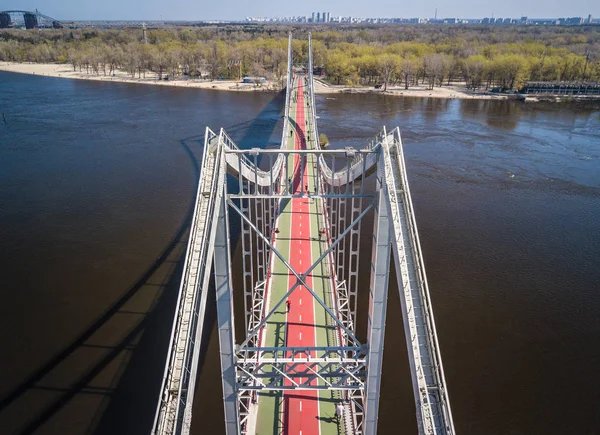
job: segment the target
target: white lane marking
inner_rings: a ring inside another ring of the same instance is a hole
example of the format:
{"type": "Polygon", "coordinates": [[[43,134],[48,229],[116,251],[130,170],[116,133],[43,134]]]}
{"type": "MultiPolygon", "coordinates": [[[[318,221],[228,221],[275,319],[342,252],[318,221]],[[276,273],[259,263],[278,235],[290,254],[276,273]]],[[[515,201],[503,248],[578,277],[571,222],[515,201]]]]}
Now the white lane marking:
{"type": "Polygon", "coordinates": [[[299,339],[301,342],[302,338],[302,332],[300,332],[299,335],[299,339]]]}
{"type": "Polygon", "coordinates": [[[300,259],[299,264],[302,265],[302,260],[301,261],[300,259]]]}
{"type": "Polygon", "coordinates": [[[302,320],[302,316],[300,313],[299,318],[300,323],[302,320]]]}
{"type": "Polygon", "coordinates": [[[302,411],[302,401],[299,401],[299,410],[302,411]]]}
{"type": "Polygon", "coordinates": [[[302,250],[299,250],[299,254],[302,254],[302,250]]]}
{"type": "Polygon", "coordinates": [[[302,224],[300,222],[299,227],[302,227],[302,224]]]}
{"type": "Polygon", "coordinates": [[[302,305],[302,299],[299,300],[299,305],[302,305]]]}

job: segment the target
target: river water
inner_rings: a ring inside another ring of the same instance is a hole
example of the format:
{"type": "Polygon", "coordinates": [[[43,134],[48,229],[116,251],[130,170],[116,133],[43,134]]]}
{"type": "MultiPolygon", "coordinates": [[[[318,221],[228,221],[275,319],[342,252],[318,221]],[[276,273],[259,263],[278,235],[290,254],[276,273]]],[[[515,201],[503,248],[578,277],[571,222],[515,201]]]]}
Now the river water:
{"type": "MultiPolygon", "coordinates": [[[[205,127],[225,128],[243,148],[277,144],[280,136],[283,97],[273,94],[235,93],[111,83],[89,82],[0,73],[0,111],[6,115],[6,124],[0,124],[0,266],[2,278],[0,304],[0,433],[56,434],[147,434],[152,424],[181,267],[205,127]]],[[[600,432],[600,194],[600,109],[594,105],[529,105],[517,102],[392,98],[370,95],[317,96],[320,131],[327,134],[334,147],[361,146],[384,126],[400,126],[432,296],[434,310],[456,428],[459,434],[591,434],[600,432]]],[[[390,291],[379,427],[382,434],[416,433],[415,414],[397,290],[390,291]]],[[[212,333],[196,391],[193,434],[223,434],[223,421],[216,340],[212,333]]]]}

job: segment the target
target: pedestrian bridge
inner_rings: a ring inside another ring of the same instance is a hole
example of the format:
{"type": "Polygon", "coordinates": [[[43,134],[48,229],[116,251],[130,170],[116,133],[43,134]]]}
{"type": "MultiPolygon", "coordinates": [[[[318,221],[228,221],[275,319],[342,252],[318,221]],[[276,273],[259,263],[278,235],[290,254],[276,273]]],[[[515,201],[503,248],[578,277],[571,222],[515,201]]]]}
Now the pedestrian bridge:
{"type": "Polygon", "coordinates": [[[281,146],[277,149],[239,149],[223,129],[218,134],[207,128],[202,165],[194,213],[153,434],[188,434],[193,423],[192,408],[208,296],[216,298],[222,393],[225,421],[226,434],[376,434],[382,373],[383,350],[391,257],[395,264],[420,434],[455,434],[428,286],[406,171],[399,128],[388,130],[384,127],[364,148],[326,149],[319,142],[313,82],[312,47],[309,34],[307,60],[301,67],[292,56],[292,38],[290,33],[288,52],[287,87],[281,146]],[[368,306],[359,306],[358,300],[368,300],[368,306]]]}

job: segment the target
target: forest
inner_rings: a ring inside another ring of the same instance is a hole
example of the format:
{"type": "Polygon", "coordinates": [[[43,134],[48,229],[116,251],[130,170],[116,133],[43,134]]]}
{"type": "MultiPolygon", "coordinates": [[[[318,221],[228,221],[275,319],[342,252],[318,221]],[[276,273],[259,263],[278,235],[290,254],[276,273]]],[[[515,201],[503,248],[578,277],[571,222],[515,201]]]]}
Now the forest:
{"type": "Polygon", "coordinates": [[[323,78],[333,84],[349,86],[402,86],[406,89],[417,85],[431,88],[461,83],[472,89],[502,88],[506,90],[518,89],[527,81],[600,81],[600,26],[544,26],[400,25],[361,27],[346,26],[313,27],[305,26],[217,25],[197,27],[177,27],[147,30],[145,43],[141,28],[102,29],[64,29],[37,31],[6,29],[0,31],[0,60],[10,62],[63,63],[88,74],[110,75],[117,69],[126,71],[133,77],[142,77],[149,72],[157,74],[160,80],[166,75],[214,80],[225,79],[237,80],[246,75],[263,76],[275,82],[285,76],[287,64],[287,38],[289,30],[294,32],[293,52],[296,64],[305,61],[307,56],[307,31],[312,31],[315,71],[324,73],[323,78]]]}

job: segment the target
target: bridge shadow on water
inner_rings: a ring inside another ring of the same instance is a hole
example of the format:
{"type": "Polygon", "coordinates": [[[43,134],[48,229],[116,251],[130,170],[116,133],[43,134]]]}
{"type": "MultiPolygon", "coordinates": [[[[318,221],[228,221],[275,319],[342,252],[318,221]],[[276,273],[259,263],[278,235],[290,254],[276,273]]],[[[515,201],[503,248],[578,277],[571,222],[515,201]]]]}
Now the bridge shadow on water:
{"type": "MultiPolygon", "coordinates": [[[[161,383],[173,313],[182,272],[188,230],[193,216],[194,204],[192,200],[181,225],[157,259],[148,267],[130,288],[97,319],[67,346],[38,369],[0,400],[0,415],[33,391],[40,390],[52,393],[53,398],[40,409],[28,409],[29,421],[16,432],[23,435],[34,433],[40,429],[77,396],[88,395],[100,395],[102,399],[85,433],[113,433],[149,433],[161,383]],[[86,366],[84,371],[73,370],[74,374],[65,385],[44,386],[43,383],[52,383],[52,374],[70,368],[82,358],[80,353],[86,349],[98,349],[100,356],[86,366]],[[106,344],[100,343],[104,334],[109,335],[110,324],[119,315],[139,316],[139,320],[120,331],[123,335],[119,340],[106,344]],[[154,290],[146,310],[132,309],[128,306],[142,291],[154,290]],[[142,361],[138,355],[145,355],[142,361]],[[101,417],[106,409],[105,418],[101,417]],[[119,415],[120,411],[127,415],[119,415]],[[99,383],[103,386],[93,386],[99,383]]],[[[179,142],[188,155],[197,180],[200,172],[199,161],[185,139],[179,142]]]]}
{"type": "MultiPolygon", "coordinates": [[[[180,256],[176,273],[174,273],[167,289],[168,297],[164,297],[152,315],[156,318],[149,325],[118,386],[117,393],[104,413],[95,430],[95,434],[148,434],[154,419],[164,368],[179,285],[182,275],[189,228],[193,214],[193,198],[191,208],[186,216],[184,234],[177,233],[177,237],[183,249],[180,256]]],[[[211,433],[220,433],[223,429],[222,419],[218,416],[222,411],[222,403],[214,398],[221,398],[221,387],[220,376],[215,379],[214,372],[219,367],[218,346],[215,327],[216,321],[216,305],[212,281],[207,303],[195,396],[194,421],[215,420],[215,430],[211,433]],[[206,406],[208,402],[216,403],[215,412],[209,413],[213,406],[206,406]],[[208,373],[203,375],[203,371],[207,362],[210,367],[208,373]]],[[[281,111],[282,99],[279,95],[269,101],[260,113],[253,119],[228,126],[224,128],[241,149],[264,147],[276,128],[279,118],[274,115],[281,111]]],[[[200,172],[198,164],[201,158],[204,135],[200,135],[183,139],[179,142],[194,160],[194,154],[191,150],[199,150],[197,159],[193,161],[196,181],[200,172]]],[[[234,247],[239,237],[240,225],[239,220],[231,219],[231,242],[234,247]]],[[[191,433],[205,433],[201,427],[194,426],[191,433]]],[[[236,303],[238,307],[243,303],[240,299],[236,303]]],[[[238,320],[244,317],[239,315],[238,320]]]]}
{"type": "MultiPolygon", "coordinates": [[[[0,399],[0,418],[4,418],[9,412],[19,415],[20,427],[9,433],[32,434],[42,430],[47,433],[148,434],[152,427],[160,390],[178,292],[183,270],[189,230],[193,216],[196,188],[194,187],[189,207],[178,229],[160,254],[128,289],[92,323],[65,347],[0,399]],[[64,431],[64,425],[51,422],[64,409],[77,401],[87,401],[90,396],[97,400],[95,408],[84,416],[75,416],[71,410],[69,416],[84,419],[87,430],[80,432],[64,431]],[[35,406],[27,406],[29,395],[36,392],[47,394],[46,400],[34,402],[35,406]],[[136,321],[128,321],[126,327],[114,319],[122,315],[131,316],[136,321]],[[56,372],[69,372],[68,381],[56,382],[56,372]],[[141,297],[149,299],[147,305],[140,309],[135,300],[141,297]],[[82,357],[82,352],[95,351],[93,359],[82,357]],[[117,339],[104,338],[114,336],[115,322],[119,325],[117,339]]],[[[278,118],[272,115],[274,111],[280,112],[282,100],[279,95],[270,101],[257,118],[225,128],[234,138],[243,133],[238,145],[242,148],[256,147],[262,139],[262,146],[268,141],[277,126],[278,118]]],[[[179,144],[187,154],[197,183],[200,173],[200,166],[204,134],[178,140],[179,144]]],[[[209,295],[198,372],[202,374],[216,318],[214,293],[209,295]]],[[[237,240],[239,233],[239,221],[237,227],[232,228],[232,239],[237,240]]],[[[203,388],[200,378],[196,389],[203,388]]],[[[214,397],[222,396],[215,392],[214,397]]],[[[222,418],[217,423],[221,426],[222,418]]]]}
{"type": "MultiPolygon", "coordinates": [[[[160,392],[176,304],[185,261],[185,254],[194,211],[196,187],[199,179],[204,140],[204,134],[179,140],[180,145],[185,149],[193,166],[195,183],[189,208],[179,229],[157,262],[166,260],[167,252],[174,254],[175,268],[165,284],[160,300],[156,301],[153,308],[136,328],[143,329],[143,334],[133,353],[108,405],[98,410],[97,422],[90,427],[89,433],[102,434],[147,434],[151,431],[160,392]]],[[[200,353],[199,371],[201,371],[205,360],[207,340],[202,339],[204,345],[200,353]]],[[[215,320],[214,310],[207,309],[205,325],[213,325],[215,320]]],[[[203,338],[209,336],[211,327],[204,329],[203,338]]],[[[213,296],[209,301],[215,301],[213,296]]],[[[209,289],[214,292],[214,288],[209,289]]]]}

